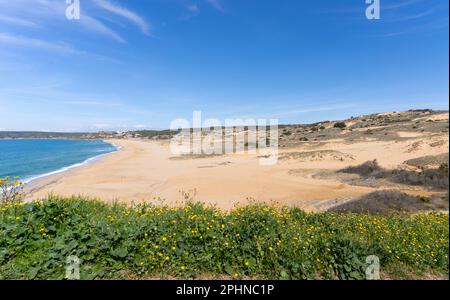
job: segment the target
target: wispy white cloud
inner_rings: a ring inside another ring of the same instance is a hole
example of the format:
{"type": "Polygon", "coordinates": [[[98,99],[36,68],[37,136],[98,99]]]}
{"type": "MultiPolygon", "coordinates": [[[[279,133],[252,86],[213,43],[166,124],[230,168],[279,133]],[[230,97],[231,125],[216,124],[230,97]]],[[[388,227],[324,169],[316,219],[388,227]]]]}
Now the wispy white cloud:
{"type": "Polygon", "coordinates": [[[184,20],[188,20],[197,17],[200,13],[200,9],[197,3],[192,3],[190,4],[184,5],[185,13],[185,15],[180,19],[184,20]]]}
{"type": "Polygon", "coordinates": [[[67,106],[93,107],[115,109],[125,109],[123,102],[113,96],[98,95],[92,94],[79,93],[78,91],[70,89],[70,80],[60,78],[56,81],[51,78],[41,78],[40,84],[35,85],[22,83],[13,87],[4,88],[0,86],[0,99],[14,98],[16,102],[19,101],[24,101],[24,103],[31,101],[35,103],[38,102],[54,105],[67,106]]]}
{"type": "MultiPolygon", "coordinates": [[[[66,26],[70,24],[65,17],[66,3],[62,0],[0,0],[0,10],[2,13],[0,16],[0,23],[1,21],[1,16],[4,15],[8,16],[10,23],[15,22],[18,26],[20,22],[24,27],[26,23],[30,26],[38,20],[40,25],[45,29],[45,25],[52,25],[59,24],[62,26],[66,26]],[[15,20],[10,19],[13,14],[15,20]]],[[[92,2],[82,2],[81,19],[76,21],[86,31],[106,36],[120,43],[124,43],[126,40],[115,31],[97,18],[92,15],[94,12],[92,2]]]]}
{"type": "Polygon", "coordinates": [[[92,130],[92,129],[96,131],[98,130],[109,131],[119,131],[138,130],[142,130],[149,127],[146,125],[140,124],[136,125],[116,124],[112,123],[108,123],[104,122],[106,123],[94,123],[86,126],[85,128],[92,130]]]}
{"type": "Polygon", "coordinates": [[[136,125],[132,126],[136,129],[143,129],[147,127],[148,126],[141,124],[136,125]]]}
{"type": "Polygon", "coordinates": [[[221,0],[206,0],[212,7],[221,12],[225,12],[225,11],[222,4],[221,0]]]}
{"type": "Polygon", "coordinates": [[[345,110],[359,106],[357,103],[338,103],[336,104],[320,104],[313,107],[293,108],[286,110],[275,111],[267,114],[263,117],[270,118],[282,118],[299,115],[319,112],[323,112],[338,111],[345,110]]]}
{"type": "Polygon", "coordinates": [[[407,31],[398,31],[400,32],[395,32],[384,34],[376,35],[379,37],[394,37],[399,36],[410,33],[407,31]]]}
{"type": "Polygon", "coordinates": [[[79,21],[82,25],[92,31],[108,36],[116,41],[122,43],[126,43],[125,39],[116,32],[110,28],[108,27],[100,21],[94,18],[87,15],[84,15],[79,21]]]}
{"type": "Polygon", "coordinates": [[[103,55],[78,49],[68,43],[60,41],[49,41],[8,33],[0,32],[0,45],[9,45],[13,47],[6,52],[0,52],[0,70],[5,69],[16,70],[20,69],[25,72],[34,67],[34,62],[25,62],[26,54],[16,49],[20,50],[30,48],[48,52],[53,54],[74,56],[76,55],[81,57],[91,59],[103,63],[121,65],[122,61],[103,55]]]}
{"type": "Polygon", "coordinates": [[[97,129],[108,129],[106,128],[117,127],[112,125],[113,124],[105,123],[94,123],[96,124],[92,124],[92,128],[93,127],[97,129]]]}
{"type": "Polygon", "coordinates": [[[448,2],[444,1],[406,0],[403,1],[397,0],[385,4],[381,3],[382,15],[382,19],[383,21],[380,28],[385,29],[379,31],[386,31],[375,35],[377,37],[388,37],[386,38],[415,34],[426,34],[435,33],[441,30],[448,29],[448,2]]]}
{"type": "Polygon", "coordinates": [[[400,8],[412,5],[424,1],[422,0],[410,0],[408,1],[402,0],[396,3],[386,4],[382,4],[382,9],[384,10],[388,10],[400,8]]]}
{"type": "Polygon", "coordinates": [[[48,51],[55,52],[63,54],[83,54],[85,53],[74,48],[70,45],[65,43],[57,42],[54,43],[38,39],[31,38],[17,35],[12,35],[8,33],[0,33],[0,44],[7,44],[30,48],[36,48],[48,51]]]}
{"type": "Polygon", "coordinates": [[[94,0],[94,2],[100,7],[109,12],[122,17],[133,23],[139,27],[144,34],[150,35],[151,31],[151,27],[149,23],[145,19],[134,12],[128,9],[118,5],[110,2],[106,0],[94,0]]]}
{"type": "Polygon", "coordinates": [[[89,106],[95,106],[110,107],[114,107],[121,106],[121,104],[119,103],[114,103],[95,101],[75,100],[73,101],[59,101],[58,104],[76,105],[89,106]]]}
{"type": "Polygon", "coordinates": [[[191,4],[187,6],[187,10],[192,14],[196,15],[200,13],[200,10],[197,4],[195,3],[193,4],[191,4]]]}
{"type": "Polygon", "coordinates": [[[448,22],[444,22],[439,20],[435,21],[434,21],[422,24],[416,24],[413,26],[409,26],[403,30],[401,31],[393,32],[389,32],[384,34],[374,35],[376,37],[395,37],[403,35],[418,34],[423,34],[433,32],[438,32],[442,30],[447,30],[448,32],[448,22]]]}
{"type": "Polygon", "coordinates": [[[293,115],[309,113],[316,112],[323,112],[330,111],[343,110],[355,107],[359,105],[355,103],[341,103],[343,104],[329,105],[320,105],[315,107],[302,109],[297,109],[286,111],[279,112],[278,115],[279,116],[293,115]]]}
{"type": "Polygon", "coordinates": [[[429,16],[440,10],[440,8],[436,6],[423,11],[413,14],[403,16],[396,18],[388,19],[388,20],[400,22],[402,21],[406,21],[418,19],[429,16]]]}
{"type": "Polygon", "coordinates": [[[0,15],[0,22],[7,23],[14,25],[28,27],[37,27],[39,26],[35,23],[31,21],[26,20],[21,18],[13,17],[1,14],[0,15]]]}
{"type": "Polygon", "coordinates": [[[251,106],[241,112],[237,111],[229,111],[224,113],[222,112],[213,115],[221,115],[227,118],[255,119],[261,118],[268,119],[284,119],[289,118],[316,113],[327,112],[332,112],[345,111],[359,106],[359,104],[355,102],[354,103],[346,102],[325,103],[317,102],[319,103],[313,106],[309,105],[306,105],[302,107],[296,106],[281,106],[275,107],[270,111],[264,111],[260,113],[244,113],[244,111],[256,111],[259,109],[255,106],[251,106]]]}

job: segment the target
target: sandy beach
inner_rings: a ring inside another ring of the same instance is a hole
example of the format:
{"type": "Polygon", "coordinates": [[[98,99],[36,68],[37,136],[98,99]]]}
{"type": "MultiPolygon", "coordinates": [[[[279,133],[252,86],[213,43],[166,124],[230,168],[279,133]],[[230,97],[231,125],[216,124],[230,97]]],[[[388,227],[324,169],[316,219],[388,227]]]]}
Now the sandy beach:
{"type": "MultiPolygon", "coordinates": [[[[105,201],[117,201],[129,203],[142,201],[174,205],[183,201],[185,197],[182,193],[188,193],[194,200],[216,205],[221,208],[228,209],[239,203],[243,204],[253,201],[274,202],[284,205],[297,206],[309,211],[323,210],[333,205],[374,191],[372,187],[348,185],[334,178],[316,178],[313,174],[322,171],[338,169],[375,159],[384,167],[392,168],[397,166],[407,159],[445,152],[448,147],[448,138],[441,147],[427,147],[427,143],[418,149],[410,150],[415,141],[366,141],[355,143],[347,143],[336,138],[318,146],[312,143],[280,150],[278,164],[271,166],[260,166],[257,154],[238,153],[229,155],[200,158],[180,158],[173,155],[170,151],[168,142],[130,139],[108,141],[119,146],[121,150],[106,156],[93,163],[39,180],[27,188],[28,199],[39,199],[51,193],[65,196],[80,195],[101,199],[105,201]],[[330,148],[344,155],[340,156],[328,155],[303,159],[296,158],[295,153],[325,150],[330,148]]],[[[428,195],[427,191],[409,188],[408,193],[428,195]]],[[[430,138],[428,144],[434,141],[430,138]]]]}

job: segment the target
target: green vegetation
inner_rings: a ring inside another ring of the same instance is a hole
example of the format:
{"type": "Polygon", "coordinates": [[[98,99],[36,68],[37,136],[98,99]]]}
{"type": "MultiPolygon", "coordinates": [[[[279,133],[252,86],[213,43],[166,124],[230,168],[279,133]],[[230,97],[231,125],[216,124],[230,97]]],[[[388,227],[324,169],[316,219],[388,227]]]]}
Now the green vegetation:
{"type": "MultiPolygon", "coordinates": [[[[449,153],[441,153],[443,154],[426,156],[407,160],[405,163],[411,166],[412,166],[423,169],[430,167],[428,166],[438,165],[442,167],[447,167],[448,169],[449,161],[449,153]]],[[[432,146],[433,144],[434,143],[430,144],[432,146]]]]}
{"type": "Polygon", "coordinates": [[[338,128],[342,129],[346,128],[346,123],[344,122],[338,122],[333,125],[334,128],[338,128]]]}
{"type": "Polygon", "coordinates": [[[385,170],[381,167],[378,163],[376,159],[372,161],[367,161],[359,165],[355,166],[350,166],[338,171],[344,173],[357,174],[364,177],[373,176],[376,174],[380,173],[385,170]]]}
{"type": "Polygon", "coordinates": [[[0,131],[0,139],[41,139],[56,138],[60,138],[75,139],[82,138],[88,133],[75,133],[53,132],[36,132],[32,131],[26,132],[2,131],[0,131]]]}
{"type": "Polygon", "coordinates": [[[74,197],[69,199],[52,196],[44,200],[30,203],[6,202],[0,204],[0,279],[62,279],[65,275],[66,258],[73,254],[81,259],[81,279],[108,278],[176,278],[207,277],[293,279],[322,278],[365,279],[366,257],[375,254],[380,258],[382,277],[406,278],[410,276],[418,278],[424,274],[448,274],[449,234],[449,224],[448,215],[435,213],[401,214],[387,216],[360,214],[306,213],[296,208],[278,208],[254,204],[226,212],[196,203],[188,203],[182,207],[155,206],[147,204],[128,206],[74,197]],[[398,270],[408,270],[407,274],[398,270]]]}
{"type": "Polygon", "coordinates": [[[378,190],[365,195],[361,197],[335,206],[329,209],[329,211],[345,213],[343,212],[363,213],[383,215],[389,215],[394,213],[405,212],[411,213],[433,209],[434,207],[426,204],[431,203],[431,198],[423,196],[413,196],[397,190],[378,190]]]}
{"type": "Polygon", "coordinates": [[[23,199],[23,192],[24,184],[18,180],[20,178],[16,177],[12,178],[8,177],[3,177],[5,178],[0,178],[0,203],[6,203],[17,202],[23,199]]]}
{"type": "Polygon", "coordinates": [[[413,171],[402,169],[387,170],[379,166],[376,160],[371,160],[359,165],[346,167],[338,172],[344,173],[357,174],[366,179],[370,178],[379,179],[386,179],[393,182],[403,184],[429,187],[439,189],[448,189],[449,185],[449,171],[448,164],[443,163],[437,168],[421,168],[420,172],[413,171]]]}
{"type": "Polygon", "coordinates": [[[133,131],[129,132],[130,134],[149,139],[156,137],[169,139],[180,132],[180,130],[140,130],[138,131],[133,131]]]}

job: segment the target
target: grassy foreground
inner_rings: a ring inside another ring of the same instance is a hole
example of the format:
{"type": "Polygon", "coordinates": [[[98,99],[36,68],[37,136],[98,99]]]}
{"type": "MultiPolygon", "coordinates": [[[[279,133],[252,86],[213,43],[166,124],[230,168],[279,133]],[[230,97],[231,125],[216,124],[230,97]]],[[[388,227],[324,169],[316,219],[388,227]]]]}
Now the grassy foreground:
{"type": "Polygon", "coordinates": [[[419,278],[425,273],[442,275],[448,272],[449,236],[449,220],[446,214],[427,214],[380,216],[326,213],[307,213],[295,208],[275,208],[263,205],[252,205],[225,212],[195,203],[189,203],[180,208],[146,205],[128,206],[104,203],[87,199],[51,197],[43,201],[23,204],[17,203],[0,203],[0,279],[61,279],[65,277],[66,258],[70,255],[77,255],[81,261],[81,279],[126,278],[209,277],[291,279],[327,278],[338,279],[365,279],[366,256],[377,255],[380,260],[382,278],[407,278],[411,276],[419,278]]]}

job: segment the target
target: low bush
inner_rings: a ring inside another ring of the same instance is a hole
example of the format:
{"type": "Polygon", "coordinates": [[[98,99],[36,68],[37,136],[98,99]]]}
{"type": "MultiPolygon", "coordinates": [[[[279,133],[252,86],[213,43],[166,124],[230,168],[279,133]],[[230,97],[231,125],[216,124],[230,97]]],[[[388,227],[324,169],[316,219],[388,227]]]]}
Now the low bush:
{"type": "Polygon", "coordinates": [[[356,174],[364,177],[371,176],[384,170],[379,166],[379,165],[376,159],[372,161],[368,161],[356,166],[350,166],[343,169],[338,172],[345,173],[356,174]]]}
{"type": "Polygon", "coordinates": [[[20,180],[19,182],[18,177],[15,177],[11,179],[10,177],[3,177],[5,178],[0,178],[0,203],[5,202],[14,202],[21,201],[23,198],[23,191],[24,185],[20,180]]]}
{"type": "Polygon", "coordinates": [[[442,167],[435,169],[426,169],[420,172],[411,171],[405,170],[394,170],[389,172],[384,175],[384,177],[389,177],[391,181],[398,183],[412,185],[418,185],[425,186],[442,189],[448,189],[449,185],[449,178],[448,167],[442,167]]]}
{"type": "Polygon", "coordinates": [[[403,212],[414,212],[426,209],[425,203],[427,202],[425,198],[417,197],[395,190],[382,190],[380,191],[375,191],[356,199],[331,208],[330,211],[337,212],[365,213],[372,214],[387,214],[403,212]]]}
{"type": "Polygon", "coordinates": [[[423,186],[440,189],[448,189],[449,185],[449,170],[447,164],[441,164],[439,168],[429,169],[424,169],[418,172],[414,171],[401,169],[393,170],[387,170],[380,167],[376,160],[368,161],[362,164],[355,166],[350,166],[340,170],[337,172],[345,173],[356,174],[365,178],[386,179],[393,182],[402,184],[411,185],[423,186]]]}
{"type": "Polygon", "coordinates": [[[333,125],[334,128],[338,128],[343,129],[347,127],[345,122],[338,122],[333,125]]]}
{"type": "Polygon", "coordinates": [[[230,278],[287,279],[329,278],[356,279],[365,278],[366,256],[373,255],[379,256],[382,274],[390,274],[393,266],[406,266],[418,273],[429,272],[448,273],[448,214],[426,214],[381,216],[329,213],[306,213],[296,208],[276,208],[263,205],[253,205],[237,208],[227,212],[197,203],[188,203],[181,207],[154,206],[145,204],[132,206],[105,203],[88,199],[50,197],[42,201],[27,203],[0,203],[0,279],[64,279],[67,257],[74,255],[79,258],[81,279],[162,278],[174,277],[183,278],[226,276],[230,278]]]}

